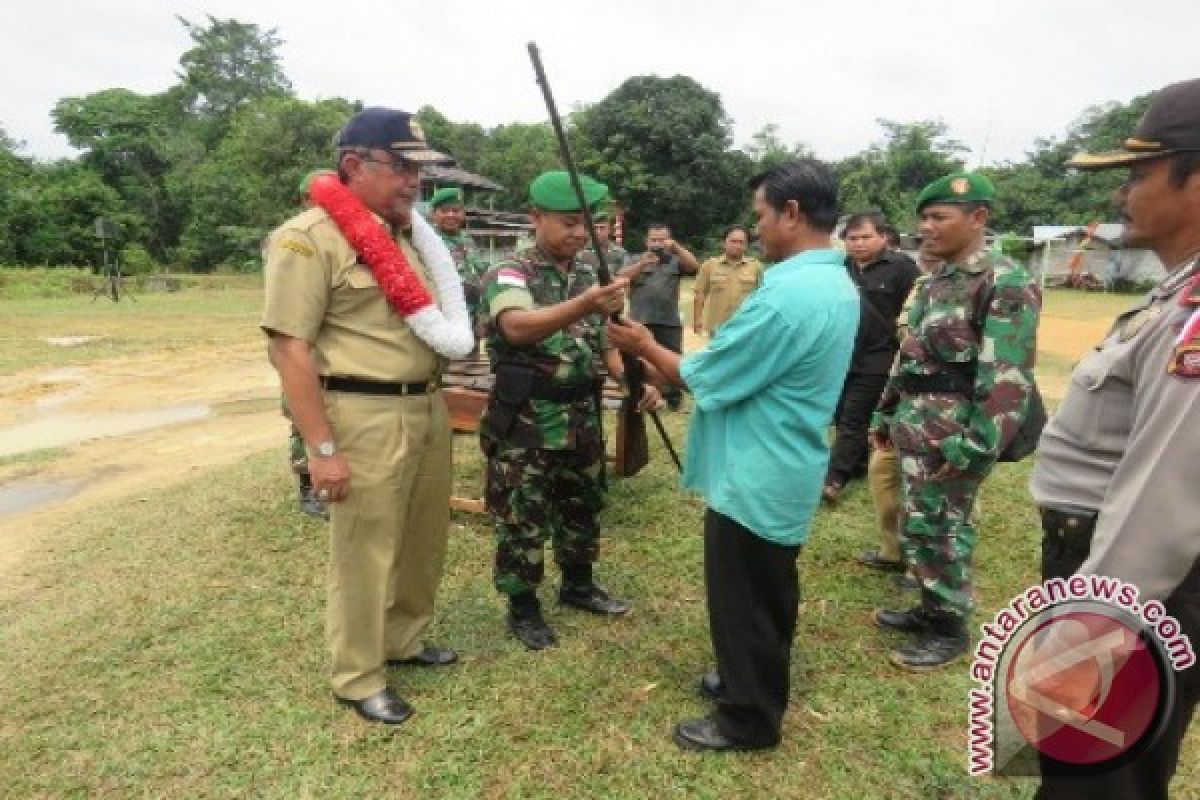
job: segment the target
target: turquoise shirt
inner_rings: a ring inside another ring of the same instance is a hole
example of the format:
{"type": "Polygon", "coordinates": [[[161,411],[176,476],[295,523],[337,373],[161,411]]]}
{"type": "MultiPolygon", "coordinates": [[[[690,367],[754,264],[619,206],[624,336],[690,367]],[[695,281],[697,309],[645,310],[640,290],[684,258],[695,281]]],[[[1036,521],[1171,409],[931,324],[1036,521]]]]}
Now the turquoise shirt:
{"type": "Polygon", "coordinates": [[[844,254],[836,250],[808,250],[783,261],[764,273],[762,285],[746,299],[734,316],[718,330],[707,348],[682,360],[680,373],[695,398],[682,485],[704,496],[710,508],[733,519],[764,539],[784,545],[801,545],[808,537],[810,521],[817,507],[829,459],[828,428],[844,383],[857,331],[860,305],[858,294],[844,266],[844,254]]]}

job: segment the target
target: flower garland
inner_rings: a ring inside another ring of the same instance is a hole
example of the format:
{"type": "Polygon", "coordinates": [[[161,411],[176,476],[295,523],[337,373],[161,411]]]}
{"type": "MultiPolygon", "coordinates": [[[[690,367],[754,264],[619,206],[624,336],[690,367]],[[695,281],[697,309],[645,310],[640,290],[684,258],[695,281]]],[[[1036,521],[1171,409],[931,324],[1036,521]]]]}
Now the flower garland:
{"type": "Polygon", "coordinates": [[[363,202],[334,175],[322,175],[312,180],[309,192],[311,199],[329,214],[345,238],[370,268],[381,290],[394,310],[403,317],[417,336],[439,354],[449,358],[460,358],[472,351],[474,342],[460,279],[450,252],[430,224],[417,213],[413,214],[412,242],[430,270],[437,296],[437,304],[419,279],[404,254],[385,227],[376,220],[363,202]]]}

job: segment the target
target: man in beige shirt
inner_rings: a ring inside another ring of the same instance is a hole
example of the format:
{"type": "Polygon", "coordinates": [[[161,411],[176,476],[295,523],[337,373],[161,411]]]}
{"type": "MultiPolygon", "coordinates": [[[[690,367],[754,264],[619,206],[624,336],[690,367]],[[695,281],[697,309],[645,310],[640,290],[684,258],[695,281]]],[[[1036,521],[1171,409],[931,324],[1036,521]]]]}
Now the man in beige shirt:
{"type": "MultiPolygon", "coordinates": [[[[442,360],[389,304],[374,275],[324,208],[314,207],[288,220],[272,235],[264,266],[266,297],[261,326],[268,336],[268,354],[278,373],[294,421],[307,445],[313,487],[331,509],[327,620],[334,697],[370,721],[399,725],[412,715],[412,708],[387,687],[387,665],[442,666],[458,659],[454,651],[422,644],[421,636],[430,620],[445,553],[451,482],[451,439],[446,408],[437,384],[442,360]]],[[[446,159],[430,149],[409,113],[369,107],[352,118],[338,135],[336,167],[341,182],[388,229],[422,283],[433,293],[430,274],[411,241],[411,206],[418,193],[420,163],[446,159]]]]}
{"type": "Polygon", "coordinates": [[[693,314],[693,331],[698,334],[705,332],[710,335],[734,314],[746,297],[756,289],[761,282],[764,268],[758,260],[745,255],[749,236],[743,226],[733,226],[728,230],[724,239],[724,252],[722,256],[710,258],[701,265],[694,287],[693,314]]]}

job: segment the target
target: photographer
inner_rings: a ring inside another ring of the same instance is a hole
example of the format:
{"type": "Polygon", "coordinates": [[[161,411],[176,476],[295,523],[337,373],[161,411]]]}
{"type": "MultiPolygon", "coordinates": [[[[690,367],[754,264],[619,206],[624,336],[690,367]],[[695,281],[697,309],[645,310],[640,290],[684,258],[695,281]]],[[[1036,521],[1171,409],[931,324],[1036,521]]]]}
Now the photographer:
{"type": "MultiPolygon", "coordinates": [[[[630,301],[630,317],[650,329],[656,342],[678,354],[682,354],[683,332],[679,308],[679,283],[681,275],[695,275],[700,267],[698,261],[689,250],[671,238],[671,232],[666,224],[653,224],[648,229],[646,239],[647,251],[620,272],[631,278],[630,301]]],[[[680,410],[682,402],[682,393],[677,387],[664,396],[671,410],[680,410]]]]}

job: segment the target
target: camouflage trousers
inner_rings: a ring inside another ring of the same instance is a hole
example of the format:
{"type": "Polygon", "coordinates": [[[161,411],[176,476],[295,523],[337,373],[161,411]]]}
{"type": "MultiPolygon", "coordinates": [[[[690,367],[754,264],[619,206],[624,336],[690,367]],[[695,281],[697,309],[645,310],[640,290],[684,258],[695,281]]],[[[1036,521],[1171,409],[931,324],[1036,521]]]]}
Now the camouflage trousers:
{"type": "Polygon", "coordinates": [[[907,567],[920,581],[924,595],[932,600],[940,610],[966,617],[974,609],[972,560],[977,538],[972,513],[979,489],[988,472],[956,473],[949,478],[935,479],[934,475],[945,463],[939,454],[910,452],[901,450],[899,454],[901,471],[902,521],[900,536],[900,548],[907,567]]]}
{"type": "Polygon", "coordinates": [[[550,538],[556,563],[561,567],[594,563],[600,546],[597,515],[603,504],[602,480],[603,460],[586,457],[577,450],[503,449],[488,458],[485,479],[485,500],[487,509],[494,519],[497,545],[493,583],[498,591],[509,596],[536,589],[544,576],[544,544],[550,538]]]}
{"type": "Polygon", "coordinates": [[[290,427],[289,440],[289,460],[292,471],[299,477],[307,477],[309,473],[307,452],[305,443],[297,427],[292,423],[290,427]]]}

